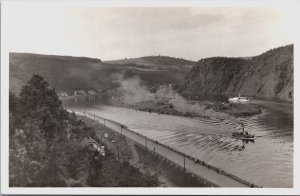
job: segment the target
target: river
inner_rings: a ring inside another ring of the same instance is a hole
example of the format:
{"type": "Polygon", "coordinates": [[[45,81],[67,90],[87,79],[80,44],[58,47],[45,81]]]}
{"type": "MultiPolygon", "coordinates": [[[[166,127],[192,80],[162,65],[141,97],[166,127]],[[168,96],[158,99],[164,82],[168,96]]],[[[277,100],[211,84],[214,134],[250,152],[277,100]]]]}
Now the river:
{"type": "Polygon", "coordinates": [[[132,109],[109,106],[97,106],[85,110],[99,116],[119,122],[126,125],[130,129],[191,156],[204,161],[225,171],[248,181],[264,187],[293,187],[293,117],[292,113],[285,113],[270,107],[264,107],[262,114],[250,117],[242,118],[238,118],[234,121],[221,119],[207,118],[190,118],[137,111],[132,109]],[[243,122],[245,126],[245,130],[256,135],[255,143],[244,143],[240,140],[235,139],[231,136],[233,131],[241,131],[241,126],[236,122],[243,122]]]}

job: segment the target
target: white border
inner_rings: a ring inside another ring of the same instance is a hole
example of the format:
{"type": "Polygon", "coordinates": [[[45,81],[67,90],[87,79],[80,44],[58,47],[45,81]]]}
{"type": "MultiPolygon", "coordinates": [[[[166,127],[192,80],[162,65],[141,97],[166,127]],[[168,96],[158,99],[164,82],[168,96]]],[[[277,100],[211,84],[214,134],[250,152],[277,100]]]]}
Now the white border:
{"type": "MultiPolygon", "coordinates": [[[[213,195],[220,194],[231,194],[235,195],[248,194],[271,194],[275,195],[294,194],[300,194],[300,182],[299,177],[295,174],[300,174],[299,165],[299,146],[298,141],[300,140],[298,130],[300,119],[297,114],[300,105],[295,101],[299,98],[299,94],[296,88],[299,83],[299,79],[294,76],[294,114],[295,118],[294,135],[294,188],[264,188],[260,189],[240,188],[89,188],[12,188],[8,187],[8,114],[9,74],[9,52],[6,47],[8,44],[5,38],[7,35],[5,30],[6,22],[4,17],[5,13],[5,6],[8,4],[22,4],[26,3],[26,5],[43,3],[51,6],[52,5],[59,4],[62,6],[91,6],[114,7],[183,7],[206,6],[246,6],[250,7],[263,6],[287,6],[287,5],[300,8],[300,1],[292,0],[288,1],[288,0],[283,1],[277,0],[268,1],[254,0],[250,1],[218,0],[203,0],[194,1],[190,0],[184,1],[169,0],[161,1],[153,1],[149,0],[141,1],[130,1],[126,0],[122,1],[114,1],[104,0],[102,1],[51,1],[53,2],[47,1],[40,2],[36,1],[10,1],[12,2],[2,1],[1,8],[1,193],[6,194],[70,194],[74,195],[79,194],[162,194],[180,194],[184,195],[199,194],[213,195]]],[[[299,68],[296,66],[299,65],[299,37],[300,33],[299,31],[300,25],[295,25],[295,33],[294,52],[295,56],[294,61],[294,74],[296,77],[299,73],[299,68]]],[[[298,21],[300,17],[294,19],[298,21]]]]}

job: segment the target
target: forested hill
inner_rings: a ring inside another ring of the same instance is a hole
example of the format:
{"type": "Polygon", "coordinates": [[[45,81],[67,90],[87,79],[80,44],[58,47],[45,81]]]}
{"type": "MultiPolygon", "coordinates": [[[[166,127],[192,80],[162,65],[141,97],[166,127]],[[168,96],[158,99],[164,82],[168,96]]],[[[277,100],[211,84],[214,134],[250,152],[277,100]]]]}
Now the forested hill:
{"type": "Polygon", "coordinates": [[[165,65],[172,66],[180,66],[187,67],[192,66],[196,64],[196,62],[180,58],[178,58],[167,56],[158,55],[156,56],[146,56],[138,58],[128,58],[116,60],[104,61],[108,63],[128,64],[132,63],[140,65],[151,66],[165,65]]]}
{"type": "Polygon", "coordinates": [[[241,92],[241,95],[280,99],[287,101],[293,101],[293,45],[289,45],[270,50],[258,56],[245,58],[237,58],[215,57],[203,59],[197,62],[197,63],[186,76],[184,81],[179,86],[178,91],[183,94],[188,95],[217,95],[224,94],[230,96],[241,92]]]}
{"type": "Polygon", "coordinates": [[[9,61],[10,67],[10,91],[17,93],[20,91],[20,87],[26,83],[31,78],[33,74],[39,74],[48,81],[50,85],[58,90],[92,89],[106,89],[110,88],[114,85],[113,82],[112,75],[116,73],[124,74],[125,77],[139,76],[146,86],[156,88],[162,84],[176,83],[178,81],[182,80],[185,76],[195,64],[195,62],[182,59],[164,56],[153,56],[137,58],[125,59],[110,61],[102,61],[98,59],[82,57],[76,57],[49,55],[45,55],[25,53],[10,53],[9,61]]]}

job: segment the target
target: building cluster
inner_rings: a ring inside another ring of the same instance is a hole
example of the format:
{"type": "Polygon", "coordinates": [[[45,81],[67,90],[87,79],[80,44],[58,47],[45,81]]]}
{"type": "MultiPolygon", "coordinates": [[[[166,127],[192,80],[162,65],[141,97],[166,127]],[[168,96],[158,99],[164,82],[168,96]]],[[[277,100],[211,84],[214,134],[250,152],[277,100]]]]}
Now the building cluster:
{"type": "Polygon", "coordinates": [[[58,91],[57,94],[58,97],[64,97],[68,96],[68,93],[64,91],[58,91]]]}
{"type": "Polygon", "coordinates": [[[64,97],[76,95],[88,95],[100,93],[106,92],[101,89],[92,89],[90,90],[75,90],[71,92],[62,91],[58,91],[57,94],[58,97],[64,97]]]}
{"type": "Polygon", "coordinates": [[[74,93],[74,95],[81,95],[96,94],[100,92],[97,90],[75,90],[74,93]]]}

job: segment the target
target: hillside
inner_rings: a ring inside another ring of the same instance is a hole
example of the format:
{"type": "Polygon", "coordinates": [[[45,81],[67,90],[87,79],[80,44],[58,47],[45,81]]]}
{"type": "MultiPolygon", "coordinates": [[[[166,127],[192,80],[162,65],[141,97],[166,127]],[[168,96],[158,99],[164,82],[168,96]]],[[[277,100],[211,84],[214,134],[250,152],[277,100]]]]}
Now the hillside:
{"type": "Polygon", "coordinates": [[[268,98],[285,100],[286,101],[293,101],[293,45],[285,46],[270,50],[258,56],[250,58],[237,58],[215,57],[203,59],[197,62],[197,63],[186,76],[184,81],[179,86],[177,90],[185,96],[208,95],[219,95],[224,94],[228,96],[240,93],[242,95],[268,98]]]}
{"type": "Polygon", "coordinates": [[[185,75],[195,63],[195,62],[170,57],[161,57],[157,56],[136,58],[102,62],[101,60],[97,59],[82,57],[59,56],[51,55],[46,55],[23,53],[10,53],[10,90],[13,92],[18,93],[22,85],[31,78],[33,74],[39,74],[51,83],[49,84],[59,90],[92,89],[106,89],[111,88],[115,85],[112,81],[112,75],[116,73],[124,74],[124,78],[135,76],[139,76],[146,86],[156,88],[163,83],[174,83],[179,80],[183,79],[185,75]]]}
{"type": "Polygon", "coordinates": [[[162,56],[158,55],[160,56],[147,56],[139,58],[127,58],[118,60],[106,61],[105,62],[109,63],[128,64],[133,63],[138,65],[153,66],[165,65],[172,66],[176,66],[180,67],[185,66],[192,66],[196,63],[195,62],[187,60],[181,58],[177,58],[166,56],[162,56]]]}

